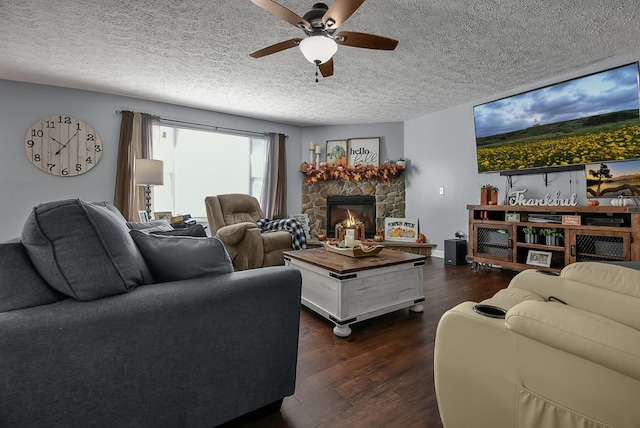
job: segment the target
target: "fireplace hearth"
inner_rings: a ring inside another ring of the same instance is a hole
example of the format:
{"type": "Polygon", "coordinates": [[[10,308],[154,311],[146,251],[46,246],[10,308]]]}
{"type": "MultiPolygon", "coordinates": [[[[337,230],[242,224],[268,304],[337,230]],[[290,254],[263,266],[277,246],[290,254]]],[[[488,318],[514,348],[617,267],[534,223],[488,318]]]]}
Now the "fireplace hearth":
{"type": "Polygon", "coordinates": [[[326,225],[327,235],[330,238],[336,238],[335,228],[337,224],[341,224],[346,227],[353,227],[353,222],[364,222],[365,238],[373,238],[376,233],[376,200],[375,196],[363,195],[356,196],[329,196],[327,199],[327,221],[326,225]]]}

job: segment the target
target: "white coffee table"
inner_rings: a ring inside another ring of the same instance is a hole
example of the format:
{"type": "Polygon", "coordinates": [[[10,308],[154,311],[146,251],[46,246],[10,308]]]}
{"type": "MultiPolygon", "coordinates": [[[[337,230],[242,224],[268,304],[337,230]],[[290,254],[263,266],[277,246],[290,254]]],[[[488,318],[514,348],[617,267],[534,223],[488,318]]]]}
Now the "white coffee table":
{"type": "Polygon", "coordinates": [[[384,249],[376,256],[354,258],[327,251],[323,247],[305,250],[289,251],[284,252],[285,264],[298,269],[302,275],[302,304],[336,324],[333,331],[336,336],[346,337],[351,334],[350,324],[408,307],[412,312],[422,312],[424,299],[423,282],[423,268],[426,256],[384,249]]]}

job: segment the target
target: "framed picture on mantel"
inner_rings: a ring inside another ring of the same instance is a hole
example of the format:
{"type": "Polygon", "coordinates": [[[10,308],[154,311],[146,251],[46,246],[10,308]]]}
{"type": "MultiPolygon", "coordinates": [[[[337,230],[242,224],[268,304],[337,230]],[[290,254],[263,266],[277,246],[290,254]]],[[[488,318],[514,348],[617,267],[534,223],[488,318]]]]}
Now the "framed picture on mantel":
{"type": "Polygon", "coordinates": [[[347,152],[348,154],[347,140],[326,140],[326,149],[327,165],[331,167],[347,167],[347,152]]]}
{"type": "Polygon", "coordinates": [[[348,140],[348,164],[355,167],[357,164],[379,166],[379,151],[380,137],[372,137],[370,138],[353,138],[348,140]]]}

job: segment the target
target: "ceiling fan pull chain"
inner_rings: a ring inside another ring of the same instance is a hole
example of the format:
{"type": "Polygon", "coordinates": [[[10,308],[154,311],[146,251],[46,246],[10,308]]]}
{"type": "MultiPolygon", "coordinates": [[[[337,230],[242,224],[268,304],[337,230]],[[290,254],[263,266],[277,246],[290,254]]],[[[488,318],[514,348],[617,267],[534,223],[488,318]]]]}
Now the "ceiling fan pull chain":
{"type": "Polygon", "coordinates": [[[320,63],[316,59],[315,63],[316,67],[315,76],[315,82],[317,83],[319,82],[318,77],[319,73],[318,72],[320,63]]]}

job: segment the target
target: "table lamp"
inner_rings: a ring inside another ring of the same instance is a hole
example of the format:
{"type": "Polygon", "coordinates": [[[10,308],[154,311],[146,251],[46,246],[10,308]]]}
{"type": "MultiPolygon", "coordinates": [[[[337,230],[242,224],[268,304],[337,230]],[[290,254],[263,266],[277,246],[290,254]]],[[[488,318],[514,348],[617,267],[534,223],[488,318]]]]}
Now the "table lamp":
{"type": "Polygon", "coordinates": [[[149,218],[151,217],[151,190],[150,186],[155,185],[163,185],[163,161],[152,159],[135,159],[135,181],[136,185],[146,186],[145,191],[146,211],[149,218]]]}

